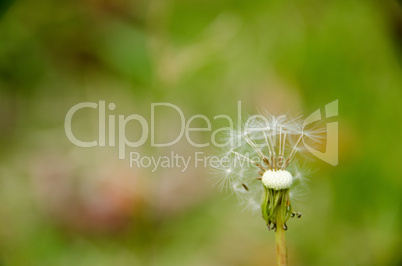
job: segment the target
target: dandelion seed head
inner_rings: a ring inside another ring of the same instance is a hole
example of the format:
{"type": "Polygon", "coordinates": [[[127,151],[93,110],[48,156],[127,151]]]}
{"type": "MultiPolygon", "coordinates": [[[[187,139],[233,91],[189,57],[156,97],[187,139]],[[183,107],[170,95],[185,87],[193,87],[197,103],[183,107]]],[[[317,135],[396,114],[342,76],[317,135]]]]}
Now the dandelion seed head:
{"type": "Polygon", "coordinates": [[[324,130],[316,125],[306,128],[303,123],[303,117],[300,115],[293,117],[287,114],[280,114],[274,115],[267,112],[264,112],[258,115],[251,116],[244,122],[238,130],[230,130],[225,136],[225,143],[228,143],[223,154],[226,158],[225,164],[221,165],[214,170],[221,173],[216,176],[215,181],[219,188],[229,190],[236,195],[241,206],[254,210],[260,209],[261,198],[264,193],[264,187],[276,191],[289,190],[289,198],[299,198],[303,190],[306,186],[306,177],[310,172],[304,172],[296,163],[297,159],[305,158],[308,153],[303,143],[307,137],[310,142],[319,142],[323,137],[324,130]]]}

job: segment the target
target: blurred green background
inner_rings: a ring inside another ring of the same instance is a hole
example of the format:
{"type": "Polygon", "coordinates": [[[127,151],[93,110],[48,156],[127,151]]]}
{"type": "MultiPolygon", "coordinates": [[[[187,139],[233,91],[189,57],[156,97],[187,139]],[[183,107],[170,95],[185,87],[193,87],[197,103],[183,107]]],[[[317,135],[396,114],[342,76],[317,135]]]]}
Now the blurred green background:
{"type": "MultiPolygon", "coordinates": [[[[200,1],[158,1],[98,0],[64,1],[2,0],[0,7],[0,265],[275,265],[274,233],[268,231],[260,215],[237,206],[237,199],[210,185],[208,169],[194,167],[182,173],[177,169],[159,169],[129,168],[128,160],[118,160],[117,148],[78,148],[68,141],[64,131],[64,118],[69,108],[80,102],[115,102],[116,110],[107,114],[139,114],[149,119],[151,102],[168,102],[180,106],[187,118],[195,114],[203,114],[210,118],[220,113],[236,117],[237,100],[241,100],[244,114],[253,114],[264,108],[272,112],[300,111],[307,114],[335,100],[339,99],[339,165],[334,167],[320,161],[311,162],[310,188],[297,206],[304,214],[302,219],[289,221],[288,235],[289,265],[402,265],[401,245],[402,129],[402,16],[401,6],[395,1],[321,1],[315,0],[293,1],[200,1]]],[[[91,141],[98,131],[97,112],[84,112],[74,120],[75,133],[82,139],[91,141]]],[[[150,155],[170,154],[171,150],[183,155],[190,155],[197,151],[213,154],[214,148],[196,149],[184,141],[168,148],[151,148],[149,142],[135,151],[150,155]]],[[[178,133],[173,115],[167,112],[159,118],[158,138],[167,139],[178,133]]],[[[200,142],[210,140],[210,131],[196,136],[200,142]]],[[[213,129],[226,125],[216,120],[213,129]]],[[[136,127],[127,130],[136,135],[136,127]]]]}

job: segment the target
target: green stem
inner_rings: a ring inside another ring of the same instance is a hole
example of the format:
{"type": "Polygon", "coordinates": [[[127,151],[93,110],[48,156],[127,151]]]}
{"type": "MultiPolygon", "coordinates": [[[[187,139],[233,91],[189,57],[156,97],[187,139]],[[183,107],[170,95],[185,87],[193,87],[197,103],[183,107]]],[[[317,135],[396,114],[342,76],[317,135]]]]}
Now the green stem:
{"type": "Polygon", "coordinates": [[[280,266],[286,266],[287,264],[287,254],[286,239],[285,234],[284,223],[283,219],[284,215],[283,210],[284,212],[283,205],[282,207],[283,203],[282,201],[281,204],[277,209],[276,224],[276,241],[277,261],[277,265],[280,266]]]}

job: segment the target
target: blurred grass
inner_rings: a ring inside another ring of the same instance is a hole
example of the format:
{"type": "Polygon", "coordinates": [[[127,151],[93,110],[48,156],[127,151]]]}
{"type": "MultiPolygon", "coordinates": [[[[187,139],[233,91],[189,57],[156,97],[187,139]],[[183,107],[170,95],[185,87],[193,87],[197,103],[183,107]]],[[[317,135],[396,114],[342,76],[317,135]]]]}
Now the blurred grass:
{"type": "MultiPolygon", "coordinates": [[[[129,213],[118,205],[107,221],[100,225],[99,214],[93,214],[93,198],[88,199],[82,190],[99,186],[96,178],[102,166],[117,159],[116,150],[77,151],[66,139],[63,128],[64,116],[69,108],[79,102],[104,100],[117,103],[120,112],[149,115],[150,102],[171,102],[180,106],[189,115],[200,113],[209,117],[222,113],[235,116],[237,100],[242,100],[244,113],[253,113],[262,108],[275,112],[288,110],[310,112],[339,98],[340,162],[336,168],[317,161],[310,166],[318,169],[311,178],[309,195],[299,208],[305,214],[301,220],[290,222],[288,235],[290,265],[401,265],[401,221],[401,118],[402,74],[401,70],[402,30],[401,7],[396,2],[370,1],[253,1],[124,1],[91,0],[66,2],[21,0],[0,3],[0,199],[3,204],[0,208],[0,265],[274,265],[273,235],[268,232],[258,214],[254,216],[236,206],[236,199],[215,191],[206,181],[208,173],[197,168],[185,175],[172,171],[151,173],[143,170],[132,174],[142,195],[139,199],[121,199],[110,191],[102,192],[97,200],[134,202],[129,213]],[[60,176],[61,184],[49,182],[47,176],[60,176]],[[61,157],[60,161],[47,163],[49,157],[61,157]],[[51,172],[35,171],[38,164],[51,172]],[[65,193],[68,204],[56,196],[65,193]],[[96,153],[107,153],[106,159],[96,157],[96,153]],[[66,186],[63,178],[74,180],[66,186]],[[39,200],[44,186],[47,194],[39,200]],[[128,225],[118,224],[122,218],[128,225]]],[[[90,135],[98,130],[96,123],[88,126],[84,121],[79,124],[90,135]]],[[[193,148],[182,144],[174,150],[191,154],[193,148]]],[[[125,175],[120,172],[128,163],[108,176],[112,179],[125,175]]],[[[146,146],[142,152],[158,153],[146,146]]]]}

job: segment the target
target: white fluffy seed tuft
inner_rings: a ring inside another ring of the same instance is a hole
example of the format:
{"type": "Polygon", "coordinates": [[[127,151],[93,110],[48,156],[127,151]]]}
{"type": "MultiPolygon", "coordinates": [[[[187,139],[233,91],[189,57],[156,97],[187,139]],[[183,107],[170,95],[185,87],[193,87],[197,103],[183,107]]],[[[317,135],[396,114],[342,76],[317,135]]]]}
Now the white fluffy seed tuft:
{"type": "Polygon", "coordinates": [[[265,187],[276,190],[289,189],[292,183],[293,178],[291,173],[285,170],[281,170],[275,171],[269,170],[264,173],[262,177],[262,181],[265,187]]]}

